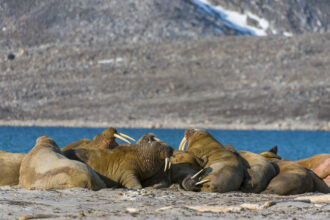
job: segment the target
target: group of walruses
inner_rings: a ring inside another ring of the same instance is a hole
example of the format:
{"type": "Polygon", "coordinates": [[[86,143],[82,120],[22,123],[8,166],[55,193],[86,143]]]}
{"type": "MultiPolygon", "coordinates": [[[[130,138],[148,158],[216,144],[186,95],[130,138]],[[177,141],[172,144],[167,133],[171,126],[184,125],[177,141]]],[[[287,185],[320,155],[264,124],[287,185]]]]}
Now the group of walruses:
{"type": "Polygon", "coordinates": [[[206,130],[186,129],[178,151],[172,148],[152,134],[147,134],[140,138],[136,144],[131,144],[129,140],[136,141],[132,138],[119,132],[114,128],[107,128],[92,140],[82,139],[68,145],[61,149],[50,137],[42,136],[37,139],[34,147],[28,154],[12,153],[0,151],[0,165],[3,169],[0,173],[0,185],[19,185],[27,189],[36,189],[43,190],[79,187],[97,190],[104,188],[119,187],[133,188],[152,187],[158,188],[167,187],[173,184],[179,184],[181,189],[193,191],[212,192],[221,192],[238,191],[256,193],[267,193],[283,195],[297,194],[316,191],[324,193],[330,193],[330,154],[319,154],[307,159],[296,161],[285,160],[277,155],[277,146],[267,152],[258,154],[246,151],[238,151],[232,146],[228,145],[224,146],[213,137],[206,130]],[[128,143],[123,144],[116,142],[116,137],[128,143]]]}

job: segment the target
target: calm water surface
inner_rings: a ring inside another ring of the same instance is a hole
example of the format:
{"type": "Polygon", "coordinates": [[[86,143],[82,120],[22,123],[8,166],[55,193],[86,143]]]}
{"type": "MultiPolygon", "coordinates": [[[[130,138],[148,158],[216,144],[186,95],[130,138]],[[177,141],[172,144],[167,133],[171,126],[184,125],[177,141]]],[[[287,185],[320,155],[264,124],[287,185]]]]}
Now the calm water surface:
{"type": "MultiPolygon", "coordinates": [[[[273,147],[274,145],[278,145],[279,149],[279,155],[290,160],[294,160],[311,156],[315,154],[324,153],[330,153],[330,132],[322,131],[273,131],[239,130],[207,130],[219,141],[225,145],[229,144],[234,146],[239,150],[248,150],[256,153],[266,151],[273,147]]],[[[27,153],[35,144],[35,140],[40,136],[45,135],[54,139],[60,147],[62,147],[77,140],[84,138],[93,139],[94,136],[102,132],[106,128],[78,128],[56,127],[18,127],[0,126],[0,150],[11,152],[16,152],[27,153]]],[[[124,129],[119,128],[118,131],[126,134],[136,139],[147,133],[151,132],[177,150],[184,133],[183,129],[124,129]]]]}

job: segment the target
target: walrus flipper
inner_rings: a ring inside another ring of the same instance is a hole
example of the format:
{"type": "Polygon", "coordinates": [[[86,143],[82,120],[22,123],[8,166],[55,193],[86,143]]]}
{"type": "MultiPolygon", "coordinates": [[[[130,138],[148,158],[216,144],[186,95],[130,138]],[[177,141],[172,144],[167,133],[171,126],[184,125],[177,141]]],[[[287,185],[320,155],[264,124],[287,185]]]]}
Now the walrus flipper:
{"type": "Polygon", "coordinates": [[[205,179],[207,180],[198,181],[202,178],[198,178],[205,172],[206,168],[204,168],[202,169],[192,176],[190,175],[185,178],[182,182],[182,186],[185,190],[190,191],[199,191],[201,185],[207,182],[210,182],[210,180],[205,179]]]}
{"type": "Polygon", "coordinates": [[[307,169],[307,171],[312,177],[314,185],[314,190],[319,192],[326,193],[330,193],[330,187],[318,176],[312,171],[307,169]]]}
{"type": "Polygon", "coordinates": [[[141,189],[142,187],[142,186],[137,176],[133,174],[126,174],[128,175],[124,175],[124,179],[121,182],[122,185],[127,188],[132,189],[141,189]]]}

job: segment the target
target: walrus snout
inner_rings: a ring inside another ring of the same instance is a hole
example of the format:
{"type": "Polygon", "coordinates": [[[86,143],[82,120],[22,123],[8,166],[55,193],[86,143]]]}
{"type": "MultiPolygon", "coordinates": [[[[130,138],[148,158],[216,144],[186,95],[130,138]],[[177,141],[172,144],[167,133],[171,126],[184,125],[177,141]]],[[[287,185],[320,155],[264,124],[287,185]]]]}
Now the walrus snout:
{"type": "Polygon", "coordinates": [[[163,144],[155,141],[154,143],[153,141],[151,145],[153,149],[159,149],[160,155],[159,155],[161,159],[165,160],[164,163],[164,172],[166,172],[169,168],[170,170],[171,164],[171,158],[173,155],[174,149],[168,145],[167,144],[163,144]]]}

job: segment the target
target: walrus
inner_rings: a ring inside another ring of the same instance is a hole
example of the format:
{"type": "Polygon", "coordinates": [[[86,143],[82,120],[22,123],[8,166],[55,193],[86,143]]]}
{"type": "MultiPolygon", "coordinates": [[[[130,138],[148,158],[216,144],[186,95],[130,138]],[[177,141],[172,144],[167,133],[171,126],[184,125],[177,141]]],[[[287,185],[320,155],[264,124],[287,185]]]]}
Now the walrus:
{"type": "Polygon", "coordinates": [[[26,189],[38,189],[42,190],[57,189],[62,189],[78,187],[86,188],[94,190],[98,190],[105,187],[104,183],[96,173],[87,165],[78,161],[71,160],[65,157],[54,140],[46,136],[41,136],[36,140],[36,144],[30,152],[26,155],[22,161],[20,168],[19,184],[26,189]]]}
{"type": "Polygon", "coordinates": [[[224,146],[220,143],[207,132],[204,130],[186,129],[178,150],[184,151],[186,143],[188,142],[187,151],[193,153],[197,157],[206,161],[203,167],[201,174],[203,174],[201,181],[196,183],[196,180],[189,178],[185,179],[182,184],[186,190],[197,190],[195,186],[198,184],[202,186],[198,189],[203,192],[218,192],[222,193],[232,191],[239,190],[240,187],[244,178],[243,166],[236,154],[224,148],[224,146]]]}
{"type": "MultiPolygon", "coordinates": [[[[174,150],[171,159],[171,163],[172,167],[169,171],[170,177],[165,173],[161,173],[153,178],[153,183],[157,182],[157,183],[161,182],[163,186],[164,185],[178,184],[182,186],[182,181],[189,176],[193,176],[197,172],[201,170],[204,164],[204,161],[194,155],[190,152],[186,152],[182,151],[174,150]]],[[[136,143],[143,144],[157,142],[161,144],[168,145],[158,138],[152,133],[148,133],[141,137],[136,143]]]]}
{"type": "Polygon", "coordinates": [[[255,153],[247,151],[243,151],[241,150],[237,151],[232,145],[225,145],[224,148],[228,150],[238,154],[244,168],[244,179],[242,184],[240,188],[241,191],[246,192],[255,193],[259,193],[265,189],[272,178],[276,176],[278,172],[275,168],[273,164],[264,157],[255,153]]]}
{"type": "Polygon", "coordinates": [[[161,172],[166,172],[170,165],[170,161],[169,158],[173,155],[173,150],[171,147],[160,144],[156,142],[149,144],[139,145],[137,144],[117,147],[111,150],[90,148],[75,148],[64,151],[64,155],[71,159],[81,161],[89,165],[92,169],[96,171],[106,184],[109,187],[143,188],[142,182],[151,178],[155,175],[161,172]]]}
{"type": "Polygon", "coordinates": [[[264,152],[260,154],[266,158],[271,161],[278,170],[279,171],[278,175],[273,178],[270,182],[267,187],[262,193],[268,194],[289,195],[299,194],[308,192],[312,192],[316,191],[324,193],[330,193],[330,189],[324,181],[320,178],[312,171],[293,161],[284,160],[283,158],[278,159],[278,155],[274,154],[274,149],[272,149],[268,152],[264,152]]]}
{"type": "Polygon", "coordinates": [[[0,186],[9,185],[17,185],[19,182],[19,170],[20,168],[21,162],[25,156],[25,154],[19,153],[11,153],[3,151],[0,151],[0,165],[1,169],[0,180],[0,186]]]}
{"type": "Polygon", "coordinates": [[[68,149],[81,147],[88,148],[110,149],[112,149],[119,146],[120,144],[115,141],[115,137],[122,140],[129,144],[131,144],[131,143],[128,139],[135,141],[135,139],[127,135],[122,133],[118,133],[116,129],[112,127],[109,128],[105,129],[102,133],[95,136],[93,140],[86,139],[82,139],[72,143],[62,148],[62,151],[68,150],[68,149]]]}
{"type": "Polygon", "coordinates": [[[271,180],[277,175],[277,171],[272,163],[270,163],[267,159],[260,155],[247,151],[237,151],[241,158],[242,158],[244,166],[246,170],[244,180],[240,188],[240,190],[244,192],[259,193],[264,190],[265,190],[271,180]]]}
{"type": "MultiPolygon", "coordinates": [[[[311,170],[318,176],[330,187],[330,154],[318,154],[311,157],[294,161],[295,162],[306,168],[311,170]]],[[[274,146],[269,152],[265,152],[261,153],[264,156],[270,160],[279,159],[283,159],[277,154],[278,150],[278,146],[274,146]]]]}

